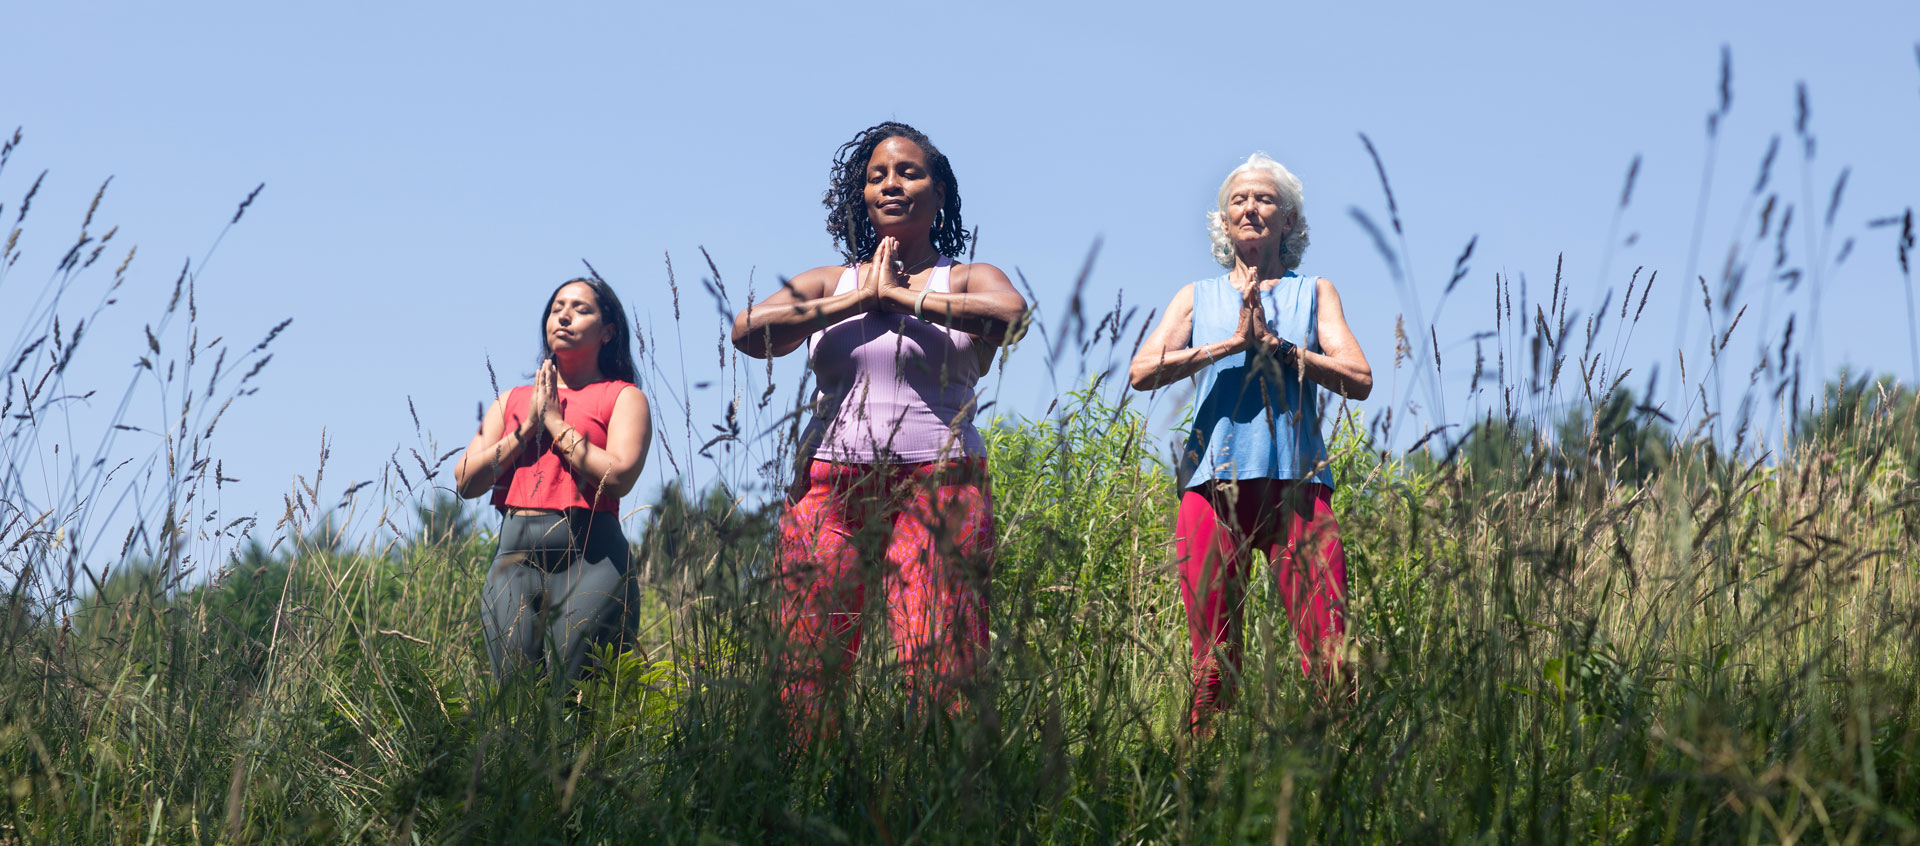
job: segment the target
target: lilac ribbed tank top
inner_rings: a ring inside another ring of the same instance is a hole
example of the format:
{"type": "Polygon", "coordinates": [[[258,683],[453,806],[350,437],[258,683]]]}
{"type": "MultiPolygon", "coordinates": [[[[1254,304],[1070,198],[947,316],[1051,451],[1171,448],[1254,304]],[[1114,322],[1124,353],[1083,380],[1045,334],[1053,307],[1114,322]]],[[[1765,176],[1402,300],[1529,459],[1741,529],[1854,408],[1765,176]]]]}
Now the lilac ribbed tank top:
{"type": "MultiPolygon", "coordinates": [[[[978,344],[971,335],[907,315],[871,312],[843,320],[810,336],[809,359],[817,384],[813,416],[802,439],[802,448],[817,444],[814,458],[841,463],[915,463],[986,455],[985,447],[973,422],[975,385],[990,359],[991,347],[978,344]]],[[[931,272],[926,289],[936,293],[949,293],[952,259],[942,256],[931,272]]],[[[858,284],[857,267],[844,271],[833,293],[853,291],[858,284]]]]}

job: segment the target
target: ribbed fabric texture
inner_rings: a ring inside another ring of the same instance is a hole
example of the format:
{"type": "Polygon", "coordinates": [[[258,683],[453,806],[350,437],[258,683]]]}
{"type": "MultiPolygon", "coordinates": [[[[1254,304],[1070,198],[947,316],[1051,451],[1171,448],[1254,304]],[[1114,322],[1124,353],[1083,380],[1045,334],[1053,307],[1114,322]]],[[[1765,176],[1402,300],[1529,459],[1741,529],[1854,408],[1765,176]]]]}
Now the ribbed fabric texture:
{"type": "MultiPolygon", "coordinates": [[[[985,446],[973,424],[975,388],[991,349],[976,345],[971,335],[907,315],[871,312],[844,320],[811,336],[810,361],[817,383],[814,414],[803,437],[803,446],[817,444],[816,458],[845,464],[912,463],[985,456],[985,446]]],[[[929,278],[927,289],[935,293],[949,293],[952,260],[942,256],[929,278]]],[[[849,268],[841,275],[834,294],[854,290],[858,283],[857,269],[849,268]]]]}

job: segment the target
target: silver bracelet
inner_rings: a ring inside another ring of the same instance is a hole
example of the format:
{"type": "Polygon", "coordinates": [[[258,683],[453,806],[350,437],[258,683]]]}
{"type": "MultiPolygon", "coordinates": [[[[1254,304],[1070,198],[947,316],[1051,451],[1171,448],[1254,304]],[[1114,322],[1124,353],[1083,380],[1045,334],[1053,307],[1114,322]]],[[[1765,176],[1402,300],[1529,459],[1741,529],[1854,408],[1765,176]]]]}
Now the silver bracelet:
{"type": "Polygon", "coordinates": [[[924,320],[923,307],[927,296],[931,291],[930,286],[921,291],[916,299],[914,310],[914,317],[924,320]]]}

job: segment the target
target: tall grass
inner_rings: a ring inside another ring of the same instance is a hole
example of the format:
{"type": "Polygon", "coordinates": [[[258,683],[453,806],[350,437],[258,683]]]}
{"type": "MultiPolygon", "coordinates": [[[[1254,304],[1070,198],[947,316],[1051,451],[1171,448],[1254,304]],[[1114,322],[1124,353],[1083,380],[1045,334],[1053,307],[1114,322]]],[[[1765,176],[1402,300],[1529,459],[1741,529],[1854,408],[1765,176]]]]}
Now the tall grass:
{"type": "MultiPolygon", "coordinates": [[[[881,626],[869,626],[833,739],[806,750],[789,746],[771,674],[772,529],[791,442],[742,433],[791,431],[799,396],[751,380],[758,366],[722,353],[732,400],[720,438],[695,430],[687,379],[653,364],[647,381],[668,426],[658,456],[684,474],[703,466],[736,483],[660,490],[634,546],[645,593],[632,647],[561,697],[538,685],[494,690],[475,612],[491,549],[491,522],[431,497],[445,454],[423,441],[370,488],[322,498],[322,468],[290,494],[280,526],[257,530],[198,510],[221,477],[206,409],[244,392],[259,367],[215,361],[209,386],[184,387],[210,353],[195,342],[190,272],[139,356],[167,410],[162,421],[115,417],[157,438],[139,486],[80,467],[45,498],[28,489],[29,467],[57,440],[61,372],[81,330],[53,325],[89,266],[82,234],[79,264],[60,263],[34,334],[12,350],[0,553],[12,579],[0,649],[0,766],[5,772],[4,836],[18,841],[739,842],[1631,842],[1920,842],[1920,678],[1912,658],[1920,612],[1912,566],[1920,539],[1920,402],[1900,386],[1842,379],[1822,407],[1797,408],[1799,370],[1778,335],[1754,333],[1774,355],[1740,402],[1725,404],[1696,359],[1691,411],[1621,401],[1628,348],[1652,281],[1636,271],[1607,330],[1569,310],[1560,286],[1531,313],[1504,278],[1467,402],[1486,411],[1468,432],[1441,430],[1409,450],[1391,414],[1330,413],[1337,513],[1348,553],[1352,700],[1327,704],[1300,675],[1287,625],[1270,588],[1252,591],[1242,698],[1205,741],[1188,736],[1185,621],[1170,560],[1174,486],[1162,460],[1176,403],[1121,392],[1105,377],[1138,341],[1137,309],[1083,315],[1077,288],[1062,319],[1031,324],[1002,361],[1047,360],[1072,386],[1042,417],[987,422],[998,531],[991,671],[954,719],[912,710],[881,626]],[[142,491],[124,550],[83,543],[122,490],[142,491]],[[1760,448],[1755,410],[1778,402],[1777,447],[1760,448]]],[[[1415,306],[1395,359],[1441,396],[1440,340],[1415,306]]],[[[1707,294],[1711,368],[1737,330],[1736,297],[1707,294]]],[[[1471,291],[1466,250],[1440,297],[1471,291]]],[[[706,327],[694,324],[675,343],[703,349],[706,327]]],[[[736,307],[712,262],[709,292],[736,307]]],[[[660,349],[646,316],[642,350],[660,349]]]]}

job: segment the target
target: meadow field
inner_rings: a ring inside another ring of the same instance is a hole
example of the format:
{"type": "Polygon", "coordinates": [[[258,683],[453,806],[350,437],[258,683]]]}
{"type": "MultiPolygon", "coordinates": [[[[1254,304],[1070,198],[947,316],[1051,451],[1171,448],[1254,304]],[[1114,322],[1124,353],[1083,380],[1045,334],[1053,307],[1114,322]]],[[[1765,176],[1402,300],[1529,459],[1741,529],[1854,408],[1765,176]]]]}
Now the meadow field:
{"type": "MultiPolygon", "coordinates": [[[[476,613],[496,521],[445,496],[451,452],[409,432],[377,481],[343,489],[322,448],[277,515],[222,515],[212,504],[228,477],[219,418],[265,379],[278,328],[202,327],[187,271],[144,338],[94,338],[83,330],[127,277],[134,256],[90,217],[73,247],[31,253],[48,282],[8,356],[0,432],[0,553],[8,594],[0,610],[0,843],[508,842],[1191,843],[1920,842],[1920,578],[1920,403],[1911,387],[1855,375],[1804,372],[1790,320],[1742,322],[1738,275],[1697,282],[1711,339],[1689,358],[1678,405],[1624,367],[1651,285],[1696,285],[1637,269],[1590,315],[1571,310],[1562,287],[1464,271],[1425,293],[1488,311],[1483,343],[1441,368],[1438,339],[1411,314],[1394,350],[1370,349],[1377,376],[1430,386],[1419,403],[1465,381],[1477,420],[1409,437],[1409,407],[1329,411],[1337,512],[1348,553],[1351,686],[1330,697],[1304,680],[1270,578],[1251,590],[1243,694],[1209,738],[1189,737],[1186,626],[1171,562],[1175,485],[1167,469],[1168,428],[1108,367],[1132,354],[1148,306],[1039,313],[1001,363],[1051,367],[1073,386],[1042,415],[986,421],[998,533],[991,669],[957,719],[910,709],[882,627],[871,626],[831,742],[792,749],[770,675],[772,536],[800,393],[796,386],[742,388],[758,363],[732,359],[724,425],[696,425],[690,397],[646,352],[678,338],[641,338],[659,434],[651,462],[728,467],[730,483],[635,491],[645,530],[631,537],[644,596],[631,651],[604,655],[594,676],[557,694],[541,683],[494,689],[476,613]],[[64,371],[81,343],[122,349],[162,410],[120,402],[98,461],[58,423],[94,388],[90,414],[113,408],[115,386],[70,385],[64,371]],[[150,435],[157,448],[127,470],[107,461],[115,431],[150,435]],[[1752,373],[1719,366],[1728,349],[1763,349],[1752,373]],[[41,467],[56,443],[73,467],[48,488],[41,467]],[[99,528],[130,512],[144,516],[102,543],[99,528]]],[[[1912,217],[1889,221],[1901,248],[1852,258],[1908,273],[1912,217]]],[[[1771,200],[1736,253],[1773,259],[1771,200]]],[[[0,270],[19,295],[17,228],[0,270]]],[[[1813,274],[1832,256],[1796,257],[1813,274]]]]}

